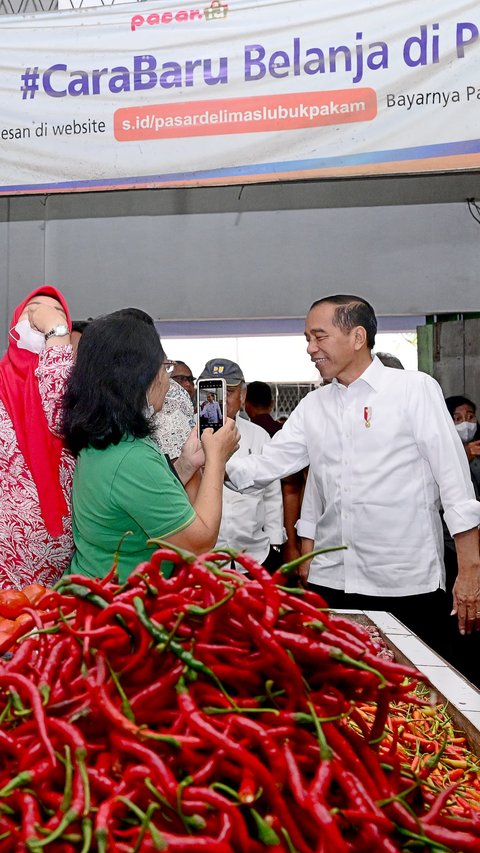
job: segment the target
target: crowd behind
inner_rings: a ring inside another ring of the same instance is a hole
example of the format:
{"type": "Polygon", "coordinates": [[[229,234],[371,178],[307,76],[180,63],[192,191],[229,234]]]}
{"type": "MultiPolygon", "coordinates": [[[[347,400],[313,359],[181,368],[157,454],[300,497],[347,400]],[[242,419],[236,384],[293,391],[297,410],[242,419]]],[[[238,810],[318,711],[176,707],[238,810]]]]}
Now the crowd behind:
{"type": "Polygon", "coordinates": [[[168,360],[152,318],[139,308],[125,308],[88,321],[72,323],[66,300],[57,289],[45,285],[32,292],[13,312],[7,350],[0,364],[0,588],[20,588],[35,582],[48,586],[70,571],[101,578],[116,560],[121,581],[152,552],[158,539],[199,554],[215,547],[232,549],[231,568],[240,570],[233,552],[247,551],[270,572],[304,554],[296,582],[318,592],[332,607],[390,611],[480,687],[480,564],[478,534],[480,515],[480,436],[475,403],[461,394],[444,399],[438,384],[424,374],[404,370],[396,357],[374,351],[376,322],[372,307],[360,297],[340,295],[317,300],[308,311],[305,329],[308,354],[317,367],[321,384],[302,401],[285,423],[273,419],[271,386],[261,380],[246,383],[240,364],[215,356],[206,363],[199,379],[225,378],[227,390],[225,420],[219,403],[211,393],[198,413],[207,427],[199,440],[196,425],[195,379],[187,363],[168,360]]]}

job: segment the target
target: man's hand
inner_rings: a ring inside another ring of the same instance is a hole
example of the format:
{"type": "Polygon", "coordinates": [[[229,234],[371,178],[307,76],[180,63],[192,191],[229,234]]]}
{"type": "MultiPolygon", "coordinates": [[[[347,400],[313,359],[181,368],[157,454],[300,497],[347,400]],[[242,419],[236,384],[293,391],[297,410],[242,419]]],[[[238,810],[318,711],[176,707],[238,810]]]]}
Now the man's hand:
{"type": "Polygon", "coordinates": [[[202,435],[202,444],[206,459],[215,458],[220,459],[223,466],[238,448],[240,440],[240,434],[235,422],[232,418],[227,418],[226,423],[215,432],[210,428],[205,429],[202,435]]]}
{"type": "MultiPolygon", "coordinates": [[[[301,563],[298,568],[298,576],[299,582],[302,587],[306,588],[308,580],[310,567],[313,558],[310,558],[301,563]]],[[[300,540],[300,549],[302,555],[306,555],[312,552],[314,548],[314,540],[302,537],[300,540]]]]}
{"type": "Polygon", "coordinates": [[[457,577],[453,590],[453,606],[452,615],[457,615],[460,634],[470,633],[474,630],[480,630],[480,562],[468,569],[464,569],[457,577]]]}
{"type": "Polygon", "coordinates": [[[308,580],[310,567],[311,563],[311,559],[303,562],[299,565],[298,570],[298,575],[299,583],[303,588],[307,587],[308,580]]]}
{"type": "Polygon", "coordinates": [[[282,549],[282,559],[285,564],[292,562],[300,557],[300,550],[297,542],[295,541],[292,542],[291,539],[287,539],[287,541],[283,544],[282,549]]]}
{"type": "Polygon", "coordinates": [[[454,535],[458,564],[458,575],[453,590],[453,606],[452,615],[457,615],[460,634],[470,633],[474,630],[480,630],[480,571],[479,534],[478,528],[454,535]]]}

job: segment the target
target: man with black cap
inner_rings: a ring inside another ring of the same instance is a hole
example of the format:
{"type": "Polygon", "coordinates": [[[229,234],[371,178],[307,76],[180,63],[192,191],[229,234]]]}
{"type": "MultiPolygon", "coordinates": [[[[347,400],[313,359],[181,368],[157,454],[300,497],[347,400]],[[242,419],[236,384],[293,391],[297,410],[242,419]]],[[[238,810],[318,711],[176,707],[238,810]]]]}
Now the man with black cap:
{"type": "MultiPolygon", "coordinates": [[[[240,494],[224,486],[222,517],[217,546],[227,546],[239,551],[244,551],[251,555],[268,569],[273,571],[280,564],[280,547],[284,540],[282,494],[279,480],[274,480],[271,484],[248,494],[240,494]]],[[[208,361],[198,379],[225,379],[227,388],[227,416],[235,420],[240,434],[240,447],[235,453],[242,457],[260,453],[265,443],[271,441],[268,433],[262,428],[240,416],[239,413],[245,402],[246,386],[242,370],[237,363],[224,358],[216,358],[208,361]]]]}

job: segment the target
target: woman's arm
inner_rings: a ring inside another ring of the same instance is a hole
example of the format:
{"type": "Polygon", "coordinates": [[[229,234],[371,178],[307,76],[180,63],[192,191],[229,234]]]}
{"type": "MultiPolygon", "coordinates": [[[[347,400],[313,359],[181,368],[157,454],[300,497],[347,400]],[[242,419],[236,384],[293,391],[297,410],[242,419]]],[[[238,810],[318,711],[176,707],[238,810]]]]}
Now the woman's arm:
{"type": "Polygon", "coordinates": [[[205,455],[205,467],[197,492],[192,504],[196,512],[196,517],[187,527],[167,538],[168,542],[199,554],[213,547],[217,540],[221,520],[223,485],[226,462],[238,447],[240,436],[234,420],[228,419],[226,424],[215,433],[210,429],[205,430],[202,437],[202,444],[205,455]]]}
{"type": "MultiPolygon", "coordinates": [[[[46,419],[50,430],[56,435],[60,435],[61,427],[61,410],[62,398],[66,381],[73,365],[73,351],[70,345],[70,334],[60,336],[52,336],[46,341],[45,350],[40,354],[38,367],[35,372],[39,383],[39,391],[46,419]]],[[[44,304],[39,304],[29,308],[28,317],[31,327],[44,334],[56,327],[66,323],[66,319],[60,304],[57,308],[44,304]]]]}

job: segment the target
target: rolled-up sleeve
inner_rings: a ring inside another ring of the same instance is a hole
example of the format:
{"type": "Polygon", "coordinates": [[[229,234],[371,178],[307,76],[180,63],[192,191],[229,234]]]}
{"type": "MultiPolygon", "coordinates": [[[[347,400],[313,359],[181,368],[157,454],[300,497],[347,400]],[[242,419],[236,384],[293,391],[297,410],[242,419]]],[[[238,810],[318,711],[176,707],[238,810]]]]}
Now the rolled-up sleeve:
{"type": "Polygon", "coordinates": [[[321,510],[316,506],[315,499],[315,486],[313,474],[309,471],[304,491],[301,508],[300,516],[295,525],[299,537],[308,539],[315,540],[317,522],[321,514],[321,510]]]}
{"type": "Polygon", "coordinates": [[[445,522],[452,536],[480,526],[480,502],[476,500],[466,453],[446,406],[441,389],[437,382],[424,374],[423,393],[416,395],[416,399],[411,401],[412,409],[414,413],[414,429],[421,454],[428,462],[439,488],[445,522]]]}
{"type": "Polygon", "coordinates": [[[277,545],[282,544],[285,540],[285,533],[283,525],[283,502],[280,481],[276,480],[265,488],[264,497],[265,521],[264,528],[265,532],[268,536],[271,543],[277,545]]]}

